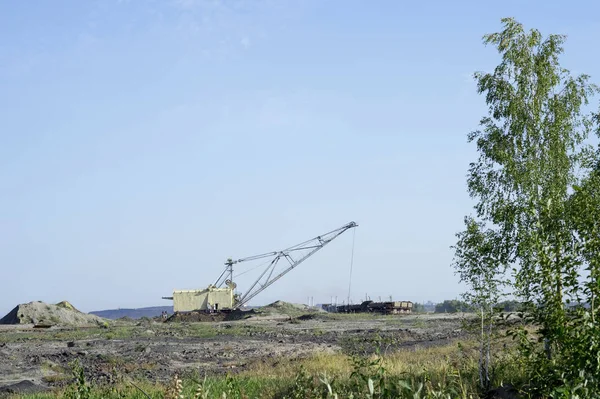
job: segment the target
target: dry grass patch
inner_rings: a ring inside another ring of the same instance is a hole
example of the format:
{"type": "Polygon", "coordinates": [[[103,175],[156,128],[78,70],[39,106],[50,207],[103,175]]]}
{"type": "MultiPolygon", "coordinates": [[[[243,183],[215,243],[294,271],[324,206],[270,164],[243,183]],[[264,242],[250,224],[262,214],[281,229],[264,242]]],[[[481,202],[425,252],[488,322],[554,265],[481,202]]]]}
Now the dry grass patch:
{"type": "MultiPolygon", "coordinates": [[[[477,365],[477,343],[473,341],[463,341],[447,345],[427,348],[415,347],[410,349],[397,351],[382,357],[383,365],[390,375],[399,376],[410,374],[419,374],[426,370],[432,374],[446,374],[459,368],[459,364],[464,366],[466,359],[469,367],[477,365]]],[[[292,359],[288,358],[274,358],[269,361],[261,361],[251,364],[247,370],[240,374],[246,376],[276,378],[291,378],[297,374],[301,366],[309,373],[318,374],[325,373],[329,375],[348,376],[353,370],[352,358],[340,353],[320,353],[309,357],[292,359]]],[[[370,358],[375,359],[376,355],[370,358]]]]}

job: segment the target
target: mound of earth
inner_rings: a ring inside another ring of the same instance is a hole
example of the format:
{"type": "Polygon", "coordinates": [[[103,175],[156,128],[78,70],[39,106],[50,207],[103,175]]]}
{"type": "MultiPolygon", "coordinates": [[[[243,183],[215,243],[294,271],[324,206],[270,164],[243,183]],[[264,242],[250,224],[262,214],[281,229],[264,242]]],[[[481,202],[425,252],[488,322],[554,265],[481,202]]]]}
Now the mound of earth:
{"type": "Polygon", "coordinates": [[[278,300],[261,308],[261,309],[268,308],[276,308],[280,309],[287,308],[292,308],[302,310],[307,310],[308,306],[303,304],[299,304],[289,303],[284,301],[278,300]]]}
{"type": "Polygon", "coordinates": [[[62,301],[58,303],[57,302],[56,306],[62,308],[71,310],[78,311],[72,304],[67,301],[62,301]]]}
{"type": "Polygon", "coordinates": [[[294,317],[309,313],[324,312],[322,309],[315,309],[303,304],[298,304],[290,303],[282,301],[277,301],[262,307],[258,309],[259,313],[270,315],[286,315],[292,317],[294,317]]]}
{"type": "Polygon", "coordinates": [[[46,325],[75,326],[90,326],[105,325],[107,321],[97,316],[84,313],[76,309],[73,305],[66,301],[59,302],[58,304],[47,304],[40,301],[17,305],[15,308],[0,320],[0,324],[23,324],[46,325]]]}
{"type": "Polygon", "coordinates": [[[0,387],[0,393],[11,394],[32,394],[44,392],[49,389],[42,386],[37,385],[32,382],[27,380],[24,380],[17,383],[11,385],[5,386],[0,387]]]}

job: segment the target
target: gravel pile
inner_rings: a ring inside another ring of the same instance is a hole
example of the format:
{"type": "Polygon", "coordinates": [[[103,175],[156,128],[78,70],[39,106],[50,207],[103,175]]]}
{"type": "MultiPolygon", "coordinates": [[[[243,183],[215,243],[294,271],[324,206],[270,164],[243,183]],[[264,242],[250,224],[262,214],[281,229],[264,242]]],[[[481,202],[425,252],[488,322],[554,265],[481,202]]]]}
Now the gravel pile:
{"type": "Polygon", "coordinates": [[[0,324],[22,324],[70,326],[75,326],[79,327],[88,326],[99,326],[106,325],[107,321],[97,316],[81,312],[68,302],[64,301],[57,304],[47,304],[43,302],[37,301],[16,306],[16,307],[0,320],[0,324]]]}

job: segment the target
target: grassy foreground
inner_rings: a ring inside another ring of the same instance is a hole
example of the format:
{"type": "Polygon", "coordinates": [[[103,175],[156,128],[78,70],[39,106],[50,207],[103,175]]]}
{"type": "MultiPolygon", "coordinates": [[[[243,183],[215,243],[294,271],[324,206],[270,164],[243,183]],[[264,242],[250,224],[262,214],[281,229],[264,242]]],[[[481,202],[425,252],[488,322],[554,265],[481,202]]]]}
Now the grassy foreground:
{"type": "MultiPolygon", "coordinates": [[[[51,393],[28,395],[14,395],[13,399],[39,399],[62,398],[94,399],[107,398],[250,398],[412,398],[476,398],[481,396],[477,384],[477,348],[473,342],[462,342],[446,346],[423,349],[419,348],[396,352],[387,356],[351,357],[341,354],[320,354],[304,359],[275,358],[253,364],[249,369],[234,375],[208,376],[192,373],[181,376],[173,376],[173,380],[167,385],[150,381],[130,381],[120,378],[120,382],[111,386],[97,387],[88,386],[78,365],[74,369],[74,382],[64,390],[51,393]]],[[[495,363],[500,365],[496,375],[503,380],[494,381],[495,387],[505,383],[514,383],[518,373],[515,367],[508,367],[511,363],[511,354],[506,354],[495,363]]]]}

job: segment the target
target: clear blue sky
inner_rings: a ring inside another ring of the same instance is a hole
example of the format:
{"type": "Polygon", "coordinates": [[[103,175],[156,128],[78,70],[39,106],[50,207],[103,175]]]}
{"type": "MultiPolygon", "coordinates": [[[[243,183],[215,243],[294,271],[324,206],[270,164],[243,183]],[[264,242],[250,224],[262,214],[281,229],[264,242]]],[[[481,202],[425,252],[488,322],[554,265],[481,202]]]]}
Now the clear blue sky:
{"type": "MultiPolygon", "coordinates": [[[[494,50],[481,45],[481,35],[501,29],[500,18],[510,16],[545,33],[568,33],[564,64],[575,72],[585,72],[600,81],[598,6],[596,2],[522,1],[416,1],[151,0],[47,1],[3,1],[0,11],[0,314],[23,302],[68,300],[83,310],[168,304],[159,298],[178,288],[201,288],[216,279],[227,256],[242,257],[285,247],[355,220],[357,224],[352,298],[389,296],[421,302],[455,297],[462,291],[450,267],[454,237],[471,205],[465,190],[465,173],[475,154],[465,135],[476,127],[486,108],[470,76],[476,70],[491,70],[498,60],[494,50]]],[[[352,235],[348,232],[255,299],[255,305],[279,299],[300,302],[310,295],[318,302],[346,296],[352,235]]]]}

